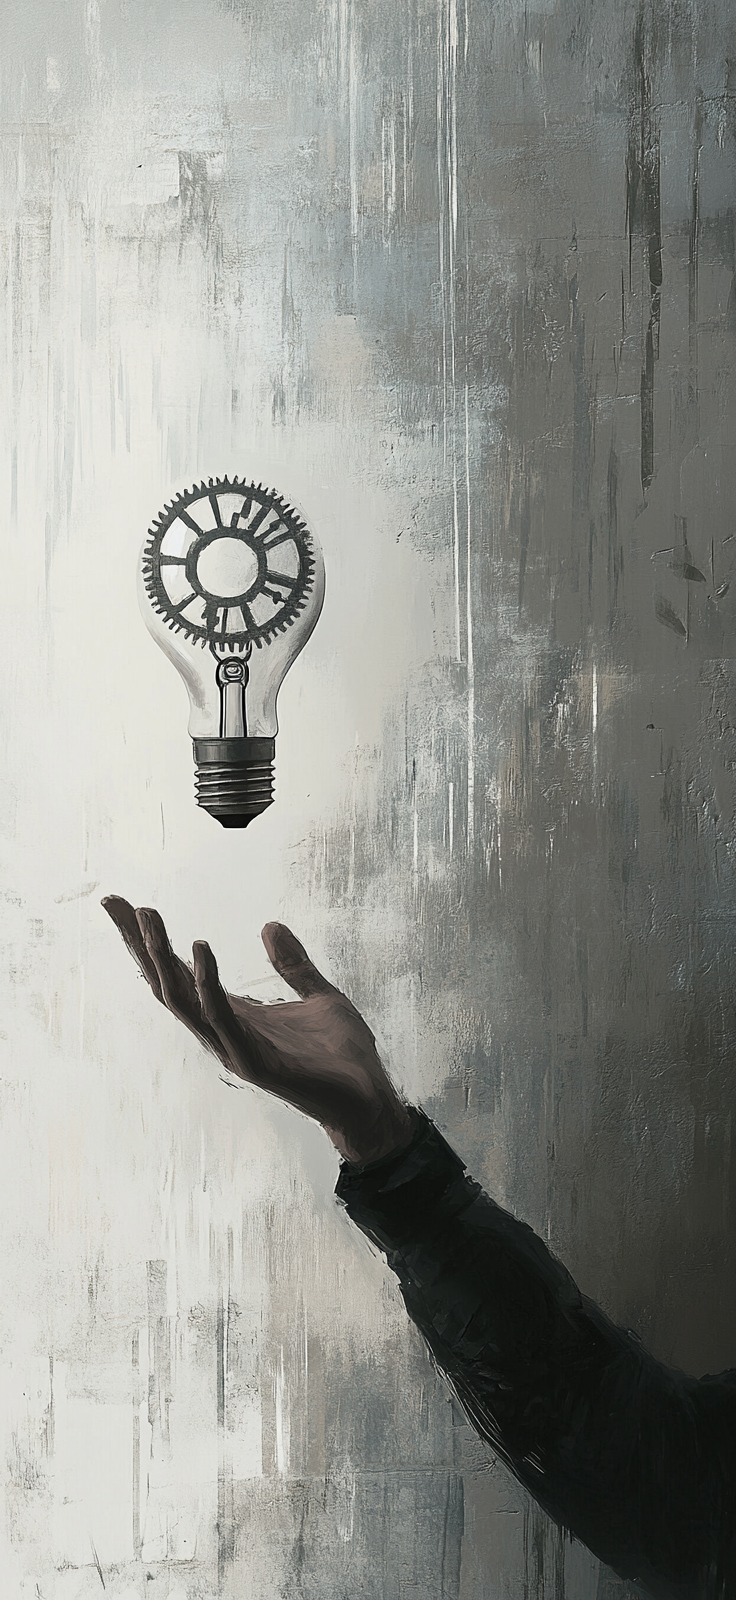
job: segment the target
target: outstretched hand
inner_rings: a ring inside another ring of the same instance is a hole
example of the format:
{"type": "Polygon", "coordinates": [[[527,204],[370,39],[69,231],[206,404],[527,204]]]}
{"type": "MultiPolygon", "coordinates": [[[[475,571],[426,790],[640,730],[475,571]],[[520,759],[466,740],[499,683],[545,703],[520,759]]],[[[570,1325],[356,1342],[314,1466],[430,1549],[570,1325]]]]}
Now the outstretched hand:
{"type": "Polygon", "coordinates": [[[221,984],[214,955],[206,942],[195,941],[191,966],[173,952],[162,918],[154,909],[135,909],[123,899],[112,895],[102,902],[157,998],[210,1050],[230,1073],[273,1094],[322,1123],[340,1154],[352,1162],[374,1161],[408,1144],[413,1130],[409,1110],[396,1091],[377,1054],[373,1033],[350,1001],[318,972],[294,934],[281,923],[267,923],[261,934],[273,968],[300,997],[297,1001],[269,1005],[226,993],[221,984]]]}

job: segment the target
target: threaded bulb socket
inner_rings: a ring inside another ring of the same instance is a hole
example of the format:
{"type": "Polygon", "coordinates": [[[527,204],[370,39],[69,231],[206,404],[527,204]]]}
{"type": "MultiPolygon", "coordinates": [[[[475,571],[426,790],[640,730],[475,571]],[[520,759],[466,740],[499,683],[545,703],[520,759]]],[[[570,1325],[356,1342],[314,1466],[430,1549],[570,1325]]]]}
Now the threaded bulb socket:
{"type": "Polygon", "coordinates": [[[253,818],[266,810],[273,800],[275,739],[254,737],[197,739],[193,740],[195,767],[195,801],[226,828],[245,828],[253,818]]]}

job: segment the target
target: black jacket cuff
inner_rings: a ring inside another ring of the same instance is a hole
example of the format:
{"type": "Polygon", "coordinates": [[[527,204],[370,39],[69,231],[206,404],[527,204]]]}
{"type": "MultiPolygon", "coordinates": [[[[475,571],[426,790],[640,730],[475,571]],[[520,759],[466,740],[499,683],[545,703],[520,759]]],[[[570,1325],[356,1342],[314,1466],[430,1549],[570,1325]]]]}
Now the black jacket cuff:
{"type": "Polygon", "coordinates": [[[415,1242],[422,1238],[427,1223],[441,1200],[444,1218],[472,1202],[480,1188],[467,1176],[464,1164],[425,1114],[417,1108],[411,1108],[416,1131],[409,1145],[379,1161],[360,1166],[343,1161],[336,1188],[336,1195],[354,1222],[387,1254],[399,1248],[404,1240],[415,1242]]]}

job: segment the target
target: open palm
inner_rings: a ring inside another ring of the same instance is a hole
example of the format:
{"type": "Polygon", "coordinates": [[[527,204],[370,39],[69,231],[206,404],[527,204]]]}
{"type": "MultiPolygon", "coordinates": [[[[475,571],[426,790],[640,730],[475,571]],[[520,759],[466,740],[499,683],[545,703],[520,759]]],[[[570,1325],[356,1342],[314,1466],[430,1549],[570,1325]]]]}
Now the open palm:
{"type": "Polygon", "coordinates": [[[319,973],[295,935],[281,923],[268,923],[262,932],[263,943],[274,968],[300,998],[296,1001],[269,1005],[226,993],[221,984],[214,955],[206,942],[194,942],[191,966],[174,953],[160,914],[148,908],[135,909],[121,897],[109,896],[102,902],[159,1001],[165,1005],[232,1074],[273,1094],[322,1123],[340,1153],[351,1162],[373,1161],[408,1143],[412,1133],[411,1116],[380,1061],[371,1030],[349,1000],[319,973]]]}

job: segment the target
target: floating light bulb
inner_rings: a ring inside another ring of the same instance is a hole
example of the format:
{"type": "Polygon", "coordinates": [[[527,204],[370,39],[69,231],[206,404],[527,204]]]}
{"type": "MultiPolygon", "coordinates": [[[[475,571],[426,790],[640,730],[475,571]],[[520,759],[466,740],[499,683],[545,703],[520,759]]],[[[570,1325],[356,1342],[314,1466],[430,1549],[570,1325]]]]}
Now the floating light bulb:
{"type": "Polygon", "coordinates": [[[310,636],[319,617],[324,597],[324,566],[319,545],[300,514],[273,490],[227,478],[203,483],[177,496],[155,521],[144,544],[139,570],[139,598],[146,626],[186,683],[190,704],[189,732],[194,744],[196,802],[227,827],[244,827],[271,803],[277,719],[276,700],[284,676],[310,636]]]}

